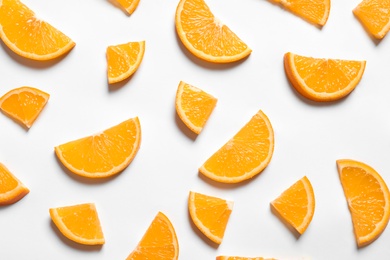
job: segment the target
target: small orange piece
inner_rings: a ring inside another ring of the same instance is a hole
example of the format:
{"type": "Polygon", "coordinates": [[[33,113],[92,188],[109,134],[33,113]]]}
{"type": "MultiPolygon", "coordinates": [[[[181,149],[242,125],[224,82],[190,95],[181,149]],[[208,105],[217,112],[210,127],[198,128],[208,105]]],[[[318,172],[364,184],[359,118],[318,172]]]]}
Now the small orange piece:
{"type": "Polygon", "coordinates": [[[330,0],[268,0],[274,3],[279,5],[297,16],[317,26],[321,27],[325,25],[328,19],[331,5],[330,0]]]}
{"type": "Polygon", "coordinates": [[[381,39],[387,34],[390,29],[390,2],[381,0],[363,0],[353,11],[354,15],[359,19],[361,23],[370,34],[377,39],[381,39]]]}
{"type": "Polygon", "coordinates": [[[119,5],[130,15],[134,12],[138,5],[140,1],[141,0],[116,0],[119,5]]]}
{"type": "Polygon", "coordinates": [[[108,47],[106,52],[108,71],[107,70],[108,80],[109,84],[117,83],[126,79],[133,75],[140,65],[143,59],[144,54],[145,50],[145,40],[140,42],[131,42],[108,47]]]}
{"type": "Polygon", "coordinates": [[[217,255],[216,260],[276,260],[274,259],[259,257],[247,257],[231,256],[218,256],[217,255]]]}
{"type": "Polygon", "coordinates": [[[299,234],[303,234],[309,225],[312,220],[314,214],[315,208],[315,198],[312,186],[308,178],[305,176],[286,190],[277,198],[271,202],[271,206],[274,211],[281,219],[283,221],[295,229],[299,234]]]}
{"type": "Polygon", "coordinates": [[[0,205],[9,205],[14,203],[18,201],[23,198],[23,197],[29,193],[29,189],[20,182],[4,165],[0,163],[0,205]]]}
{"type": "Polygon", "coordinates": [[[103,234],[98,216],[95,205],[91,203],[82,204],[55,208],[48,209],[52,220],[62,234],[69,239],[77,243],[88,245],[101,245],[105,243],[104,235],[103,234]]]}
{"type": "Polygon", "coordinates": [[[390,197],[389,190],[385,182],[379,174],[370,166],[361,162],[348,159],[337,160],[337,165],[340,179],[348,205],[351,215],[356,240],[359,247],[365,246],[371,243],[380,236],[388,224],[390,213],[390,197]]]}
{"type": "Polygon", "coordinates": [[[186,126],[192,131],[198,135],[202,130],[213,110],[217,102],[217,99],[211,95],[198,88],[188,84],[181,81],[177,89],[175,105],[177,113],[186,126]]]}
{"type": "Polygon", "coordinates": [[[179,253],[179,246],[177,237],[173,226],[167,216],[160,212],[158,213],[152,222],[144,235],[137,246],[134,250],[125,260],[144,260],[148,259],[153,260],[177,260],[179,253]]]}
{"type": "Polygon", "coordinates": [[[199,168],[199,172],[213,180],[224,183],[237,183],[251,178],[260,173],[268,165],[271,160],[274,148],[274,134],[272,126],[267,116],[260,110],[250,120],[239,132],[217,151],[199,168]]]}
{"type": "Polygon", "coordinates": [[[14,120],[26,128],[30,128],[33,124],[47,103],[50,96],[49,94],[38,89],[30,87],[26,87],[17,88],[12,90],[3,95],[0,99],[0,107],[1,111],[14,120]]]}
{"type": "Polygon", "coordinates": [[[140,146],[141,138],[141,130],[138,117],[127,120],[100,133],[69,142],[55,147],[55,153],[64,166],[74,173],[89,178],[102,178],[114,175],[125,169],[131,162],[137,153],[140,146]]]}
{"type": "Polygon", "coordinates": [[[21,2],[18,0],[0,0],[0,37],[7,46],[15,53],[23,57],[35,60],[42,60],[42,61],[54,59],[70,51],[76,44],[67,36],[46,22],[37,18],[34,12],[21,2]]]}
{"type": "Polygon", "coordinates": [[[219,63],[227,63],[240,60],[246,57],[251,53],[251,49],[232,31],[214,16],[207,5],[203,0],[181,0],[177,7],[175,21],[177,34],[186,48],[194,55],[199,58],[210,62],[219,63]]]}
{"type": "Polygon", "coordinates": [[[333,59],[327,59],[307,57],[287,52],[284,57],[284,65],[287,76],[293,86],[300,94],[309,99],[321,102],[338,100],[346,96],[353,91],[362,78],[365,69],[366,61],[360,61],[333,59]]]}
{"type": "Polygon", "coordinates": [[[231,201],[227,201],[223,199],[206,195],[191,191],[189,195],[188,204],[189,211],[191,218],[193,222],[200,231],[209,239],[217,244],[221,244],[229,218],[233,208],[234,203],[231,201]]]}

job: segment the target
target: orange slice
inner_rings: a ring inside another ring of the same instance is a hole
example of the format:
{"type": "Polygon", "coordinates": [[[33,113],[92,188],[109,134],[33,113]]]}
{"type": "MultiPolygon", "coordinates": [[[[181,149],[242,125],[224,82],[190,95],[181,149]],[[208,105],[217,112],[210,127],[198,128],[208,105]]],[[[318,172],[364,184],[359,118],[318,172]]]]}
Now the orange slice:
{"type": "Polygon", "coordinates": [[[173,226],[167,216],[160,212],[158,213],[152,222],[144,235],[137,246],[134,250],[125,260],[143,260],[147,259],[170,260],[177,260],[179,253],[179,246],[177,237],[173,226]]]}
{"type": "Polygon", "coordinates": [[[50,96],[49,94],[38,89],[30,87],[24,87],[17,88],[12,90],[3,95],[0,99],[0,108],[2,112],[26,128],[30,128],[33,124],[47,103],[50,96]]]}
{"type": "Polygon", "coordinates": [[[210,62],[219,63],[227,63],[237,61],[246,57],[251,53],[251,49],[232,31],[214,16],[207,5],[203,0],[181,0],[177,6],[175,22],[177,33],[183,44],[192,54],[199,58],[210,62]]]}
{"type": "Polygon", "coordinates": [[[274,3],[279,5],[288,11],[305,20],[317,26],[321,27],[325,25],[328,19],[331,5],[330,0],[268,0],[274,3]]]}
{"type": "Polygon", "coordinates": [[[77,243],[88,245],[101,245],[105,243],[104,235],[103,234],[98,216],[95,205],[91,203],[82,204],[55,208],[48,209],[52,220],[62,234],[69,239],[77,243]]]}
{"type": "Polygon", "coordinates": [[[129,15],[133,13],[137,7],[140,1],[141,0],[116,0],[117,2],[129,15]]]}
{"type": "Polygon", "coordinates": [[[299,234],[303,234],[309,225],[312,220],[314,214],[315,208],[315,198],[312,186],[308,178],[305,176],[286,190],[277,198],[271,202],[271,206],[274,211],[281,219],[283,221],[295,229],[299,234]]]}
{"type": "Polygon", "coordinates": [[[340,179],[352,218],[355,236],[358,246],[361,247],[369,244],[379,237],[386,227],[388,223],[390,214],[390,196],[388,188],[385,182],[379,174],[371,167],[361,162],[348,159],[343,159],[341,160],[337,160],[337,165],[340,179]]]}
{"type": "Polygon", "coordinates": [[[360,61],[333,59],[327,59],[307,57],[287,52],[284,57],[284,65],[287,76],[293,86],[300,94],[309,99],[316,101],[333,101],[338,100],[346,96],[353,91],[361,79],[365,69],[366,61],[360,61]]]}
{"type": "Polygon", "coordinates": [[[377,39],[381,39],[387,34],[390,29],[390,1],[374,0],[363,0],[353,11],[354,15],[359,19],[361,23],[369,33],[377,39]]]}
{"type": "Polygon", "coordinates": [[[140,65],[142,61],[144,55],[145,49],[145,40],[140,42],[131,42],[108,47],[106,52],[108,71],[107,70],[108,80],[109,84],[117,83],[126,79],[133,75],[140,65]]]}
{"type": "Polygon", "coordinates": [[[100,178],[112,176],[124,170],[131,162],[137,153],[140,146],[141,136],[141,130],[138,117],[127,120],[102,132],[63,144],[55,147],[55,152],[58,158],[63,164],[68,169],[72,172],[81,176],[92,178],[100,178]]]}
{"type": "Polygon", "coordinates": [[[188,206],[190,215],[193,222],[200,231],[209,239],[217,244],[221,244],[229,218],[233,208],[234,203],[223,199],[202,194],[191,191],[189,195],[188,206]]]}
{"type": "Polygon", "coordinates": [[[177,90],[176,97],[175,105],[177,113],[186,126],[192,131],[198,135],[202,130],[213,110],[217,102],[217,99],[211,95],[198,88],[183,82],[180,82],[177,90]]]}
{"type": "Polygon", "coordinates": [[[4,165],[0,163],[0,205],[9,205],[14,203],[18,201],[23,198],[23,197],[29,193],[29,189],[14,176],[4,165]]]}
{"type": "Polygon", "coordinates": [[[7,46],[15,53],[23,57],[35,60],[49,60],[54,59],[70,51],[76,44],[67,36],[46,22],[37,18],[34,12],[21,2],[18,0],[0,0],[0,37],[7,46]]]}
{"type": "Polygon", "coordinates": [[[216,260],[276,260],[274,259],[259,257],[247,257],[231,256],[218,256],[217,255],[216,260]]]}
{"type": "Polygon", "coordinates": [[[271,160],[274,148],[274,134],[272,126],[267,116],[260,110],[250,120],[239,132],[217,151],[199,168],[199,172],[204,175],[213,180],[224,183],[237,183],[251,178],[260,173],[268,165],[271,160]]]}

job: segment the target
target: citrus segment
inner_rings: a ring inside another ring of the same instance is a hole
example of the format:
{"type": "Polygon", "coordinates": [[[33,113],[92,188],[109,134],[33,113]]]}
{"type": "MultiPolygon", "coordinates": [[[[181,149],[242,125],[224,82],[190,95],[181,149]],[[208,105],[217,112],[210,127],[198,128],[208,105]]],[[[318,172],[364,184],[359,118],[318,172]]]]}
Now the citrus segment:
{"type": "Polygon", "coordinates": [[[354,15],[359,19],[361,23],[369,33],[377,39],[381,39],[387,34],[390,29],[390,1],[374,0],[363,0],[353,11],[354,15]]]}
{"type": "Polygon", "coordinates": [[[130,254],[125,260],[143,260],[147,259],[170,260],[177,260],[179,253],[179,246],[178,241],[175,230],[172,224],[166,215],[159,211],[158,213],[152,222],[137,246],[130,254]]]}
{"type": "Polygon", "coordinates": [[[211,95],[198,88],[183,82],[180,82],[177,90],[176,97],[175,105],[177,113],[186,126],[192,131],[197,134],[201,132],[203,128],[211,114],[217,102],[217,99],[211,95]]]}
{"type": "Polygon", "coordinates": [[[6,166],[0,163],[0,205],[9,205],[14,203],[18,201],[23,198],[23,197],[29,193],[29,189],[10,172],[6,167],[6,166]]]}
{"type": "Polygon", "coordinates": [[[141,41],[139,42],[128,42],[128,43],[111,46],[108,47],[106,52],[107,62],[108,69],[107,70],[108,82],[111,84],[119,82],[124,80],[128,78],[135,73],[135,72],[139,67],[143,59],[144,54],[145,50],[145,41],[141,41]]]}
{"type": "Polygon", "coordinates": [[[315,198],[313,189],[311,184],[308,178],[305,176],[299,180],[286,190],[277,198],[271,202],[271,207],[283,221],[295,229],[299,234],[303,234],[309,225],[312,220],[314,214],[315,208],[315,198]]]}
{"type": "Polygon", "coordinates": [[[338,100],[346,96],[353,91],[362,78],[365,69],[366,61],[343,60],[337,59],[328,59],[308,57],[295,54],[289,52],[284,55],[284,65],[286,74],[292,85],[300,94],[309,99],[316,101],[333,101],[338,100]]]}
{"type": "Polygon", "coordinates": [[[31,127],[47,103],[50,96],[49,94],[38,89],[30,87],[21,87],[19,88],[13,89],[8,92],[1,97],[0,98],[0,108],[2,112],[23,126],[27,128],[31,127]]]}
{"type": "Polygon", "coordinates": [[[344,159],[340,160],[337,160],[337,165],[340,179],[348,205],[351,214],[355,237],[358,245],[360,247],[367,245],[371,243],[380,236],[388,224],[390,213],[390,195],[387,185],[380,175],[371,167],[364,163],[348,159],[344,159]]]}
{"type": "Polygon", "coordinates": [[[217,151],[199,168],[199,172],[213,180],[224,183],[237,183],[251,178],[260,173],[269,163],[272,157],[274,146],[274,134],[272,126],[267,116],[260,110],[250,120],[239,132],[217,151]]]}
{"type": "Polygon", "coordinates": [[[92,178],[100,178],[112,176],[120,172],[129,165],[137,153],[140,146],[141,138],[141,130],[138,117],[127,120],[102,132],[63,144],[55,147],[55,153],[64,166],[72,172],[81,176],[92,178]]]}
{"type": "Polygon", "coordinates": [[[274,259],[259,257],[247,257],[231,256],[218,256],[217,255],[216,260],[276,260],[274,259]]]}
{"type": "Polygon", "coordinates": [[[77,243],[88,245],[101,245],[105,243],[104,236],[101,227],[100,220],[99,220],[95,205],[92,203],[88,203],[82,204],[48,209],[52,220],[62,234],[69,239],[77,243]]]}
{"type": "Polygon", "coordinates": [[[233,206],[234,203],[223,199],[194,192],[191,191],[189,196],[188,205],[190,215],[193,222],[200,231],[208,238],[212,241],[218,244],[221,244],[231,212],[232,212],[233,206]]]}
{"type": "Polygon", "coordinates": [[[23,57],[35,60],[50,60],[58,57],[70,51],[76,44],[67,36],[57,29],[52,26],[48,23],[36,17],[35,13],[18,0],[0,0],[0,37],[7,46],[15,53],[23,57]]]}
{"type": "Polygon", "coordinates": [[[229,28],[216,18],[207,5],[203,0],[181,0],[177,7],[175,21],[177,33],[183,44],[192,54],[199,58],[210,62],[219,63],[227,63],[240,60],[246,57],[251,53],[251,49],[232,31],[229,28]]]}
{"type": "Polygon", "coordinates": [[[133,13],[137,7],[138,5],[140,0],[116,0],[117,2],[129,15],[133,13]]]}

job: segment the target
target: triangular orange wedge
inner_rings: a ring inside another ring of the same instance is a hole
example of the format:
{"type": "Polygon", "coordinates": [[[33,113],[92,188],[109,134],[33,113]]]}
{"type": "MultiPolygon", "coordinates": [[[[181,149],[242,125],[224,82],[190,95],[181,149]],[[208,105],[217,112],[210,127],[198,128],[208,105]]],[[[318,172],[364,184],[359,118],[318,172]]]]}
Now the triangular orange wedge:
{"type": "Polygon", "coordinates": [[[23,197],[29,193],[29,189],[10,172],[4,165],[0,163],[0,205],[7,205],[12,204],[18,201],[23,198],[23,197]]]}
{"type": "Polygon", "coordinates": [[[108,82],[111,84],[119,82],[124,80],[128,78],[135,73],[135,72],[139,67],[143,59],[144,54],[145,50],[145,41],[138,42],[130,42],[123,44],[109,46],[106,51],[107,63],[108,68],[107,69],[108,82]]]}
{"type": "Polygon", "coordinates": [[[359,247],[365,246],[371,243],[380,236],[385,229],[389,221],[390,213],[390,193],[387,185],[381,176],[370,166],[364,163],[358,161],[347,159],[336,160],[340,179],[351,215],[356,240],[359,247]]]}
{"type": "Polygon", "coordinates": [[[261,110],[256,113],[246,125],[224,145],[210,157],[206,161],[199,169],[200,173],[213,180],[224,183],[238,183],[250,179],[264,170],[271,160],[274,148],[274,134],[272,126],[267,116],[261,111],[261,110]]]}
{"type": "Polygon", "coordinates": [[[126,168],[131,162],[136,155],[140,146],[141,138],[141,130],[138,116],[127,120],[102,132],[63,144],[55,147],[55,153],[64,166],[72,172],[81,176],[92,178],[102,178],[111,176],[117,174],[126,168]]]}
{"type": "Polygon", "coordinates": [[[14,120],[26,128],[30,128],[33,124],[47,103],[50,96],[49,94],[38,89],[30,87],[22,87],[13,89],[8,92],[1,97],[0,98],[0,107],[1,111],[14,120]]]}
{"type": "Polygon", "coordinates": [[[105,243],[104,235],[103,234],[98,216],[95,205],[92,203],[88,203],[82,204],[48,209],[52,220],[62,234],[69,239],[73,241],[81,244],[90,245],[101,245],[105,243]]]}
{"type": "Polygon", "coordinates": [[[296,230],[299,234],[303,234],[309,225],[312,220],[314,214],[315,208],[315,198],[313,189],[311,184],[308,178],[305,176],[295,183],[281,194],[278,198],[271,202],[271,206],[273,210],[281,220],[289,225],[296,230]]]}
{"type": "Polygon", "coordinates": [[[176,95],[175,105],[177,113],[186,126],[192,131],[197,134],[201,132],[203,128],[211,114],[217,102],[217,99],[211,95],[198,88],[188,84],[181,81],[178,87],[176,95]]]}
{"type": "Polygon", "coordinates": [[[38,18],[32,10],[18,0],[0,0],[0,37],[7,46],[15,53],[23,57],[35,60],[49,60],[54,59],[70,51],[76,44],[67,36],[57,29],[52,26],[48,23],[38,18]]]}
{"type": "Polygon", "coordinates": [[[192,220],[196,227],[209,239],[217,244],[221,244],[226,228],[229,218],[233,208],[234,203],[220,198],[214,197],[191,191],[189,195],[188,204],[189,212],[192,220]]]}
{"type": "Polygon", "coordinates": [[[147,230],[137,246],[133,251],[125,260],[144,260],[148,259],[153,260],[177,260],[179,255],[179,246],[178,241],[175,230],[171,222],[166,215],[159,211],[147,230]]]}
{"type": "Polygon", "coordinates": [[[197,57],[206,61],[217,63],[227,63],[240,60],[246,57],[251,53],[251,49],[232,31],[213,15],[206,3],[202,0],[181,0],[177,7],[175,21],[177,33],[183,44],[191,53],[197,57]]]}
{"type": "Polygon", "coordinates": [[[133,13],[137,7],[140,1],[141,0],[116,0],[116,1],[129,15],[133,13]]]}

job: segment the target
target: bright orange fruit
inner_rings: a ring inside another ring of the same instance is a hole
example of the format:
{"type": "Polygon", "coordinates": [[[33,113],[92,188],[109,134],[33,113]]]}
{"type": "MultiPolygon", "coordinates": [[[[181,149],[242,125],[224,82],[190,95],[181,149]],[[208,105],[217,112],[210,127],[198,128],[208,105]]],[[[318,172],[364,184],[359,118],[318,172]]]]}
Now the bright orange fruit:
{"type": "Polygon", "coordinates": [[[336,160],[340,179],[348,205],[351,214],[354,230],[356,240],[359,247],[365,246],[371,243],[380,236],[388,224],[390,213],[390,194],[387,185],[381,176],[370,166],[364,163],[358,161],[347,159],[336,160]]]}
{"type": "Polygon", "coordinates": [[[111,176],[117,174],[126,168],[131,162],[136,155],[140,146],[141,138],[141,130],[138,116],[127,120],[102,132],[63,144],[55,147],[55,153],[64,166],[74,173],[89,178],[102,178],[111,176]]]}
{"type": "Polygon", "coordinates": [[[251,53],[251,49],[232,31],[213,15],[206,3],[202,0],[181,0],[177,7],[175,21],[177,33],[183,44],[192,54],[199,58],[210,62],[219,63],[227,63],[240,60],[246,57],[251,53]]]}
{"type": "Polygon", "coordinates": [[[117,2],[129,15],[133,13],[137,7],[140,1],[141,0],[116,0],[117,2]]]}
{"type": "Polygon", "coordinates": [[[125,260],[144,260],[148,259],[153,260],[177,260],[179,255],[179,246],[178,241],[175,230],[171,222],[166,215],[159,211],[158,213],[152,222],[144,235],[137,246],[133,251],[125,260]]]}
{"type": "Polygon", "coordinates": [[[48,23],[38,18],[32,10],[18,0],[0,0],[0,37],[7,46],[15,53],[23,57],[35,60],[49,60],[54,59],[70,51],[76,44],[67,36],[57,29],[52,26],[48,23]]]}
{"type": "Polygon", "coordinates": [[[0,163],[0,205],[7,205],[12,204],[18,201],[23,198],[23,197],[29,193],[29,189],[10,172],[6,167],[6,166],[0,163]]]}
{"type": "Polygon", "coordinates": [[[100,245],[105,243],[104,235],[103,234],[98,216],[95,205],[92,203],[88,203],[82,204],[48,209],[52,220],[62,234],[69,239],[73,241],[81,244],[90,245],[100,245]]]}

